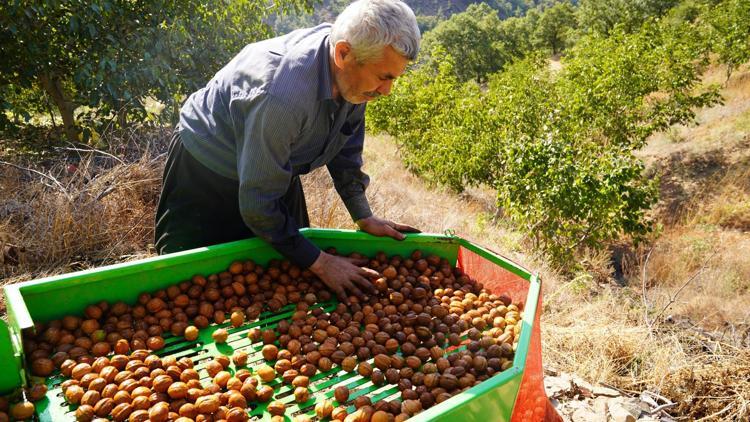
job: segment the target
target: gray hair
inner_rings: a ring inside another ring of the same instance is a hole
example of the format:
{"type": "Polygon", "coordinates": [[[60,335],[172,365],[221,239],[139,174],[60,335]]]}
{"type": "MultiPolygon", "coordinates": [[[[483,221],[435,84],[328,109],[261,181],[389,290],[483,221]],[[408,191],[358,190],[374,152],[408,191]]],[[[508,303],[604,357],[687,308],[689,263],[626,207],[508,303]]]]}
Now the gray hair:
{"type": "Polygon", "coordinates": [[[357,0],[346,7],[333,24],[330,39],[332,51],[338,41],[345,41],[349,43],[357,61],[361,63],[369,60],[378,59],[382,53],[384,47],[390,45],[398,53],[410,60],[416,59],[419,50],[420,34],[415,15],[411,8],[401,0],[357,0]]]}

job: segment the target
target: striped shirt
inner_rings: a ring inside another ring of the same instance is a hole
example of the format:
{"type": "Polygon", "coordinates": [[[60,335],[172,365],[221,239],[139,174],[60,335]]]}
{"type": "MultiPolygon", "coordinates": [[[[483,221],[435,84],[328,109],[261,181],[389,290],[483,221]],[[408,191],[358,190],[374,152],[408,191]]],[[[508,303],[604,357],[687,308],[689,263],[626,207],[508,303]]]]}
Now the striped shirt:
{"type": "Polygon", "coordinates": [[[372,215],[365,193],[370,178],[361,170],[365,126],[364,122],[365,104],[354,105],[343,100],[335,101],[332,95],[332,78],[329,60],[329,44],[330,24],[323,24],[316,27],[297,30],[283,36],[248,45],[209,81],[208,85],[192,94],[181,108],[179,130],[184,146],[197,160],[220,175],[239,181],[240,212],[245,223],[255,234],[269,242],[283,255],[305,268],[311,265],[319,255],[319,249],[299,234],[299,227],[280,201],[293,178],[326,164],[336,188],[352,218],[356,220],[372,215]]]}

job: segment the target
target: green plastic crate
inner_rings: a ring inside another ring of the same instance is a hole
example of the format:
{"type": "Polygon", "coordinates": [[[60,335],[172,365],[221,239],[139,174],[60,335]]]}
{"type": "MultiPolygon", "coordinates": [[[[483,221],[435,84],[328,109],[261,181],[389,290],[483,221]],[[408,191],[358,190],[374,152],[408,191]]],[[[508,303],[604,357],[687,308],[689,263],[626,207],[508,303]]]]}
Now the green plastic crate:
{"type": "MultiPolygon", "coordinates": [[[[188,279],[196,274],[208,274],[223,271],[234,261],[251,259],[261,264],[281,256],[265,242],[256,238],[31,281],[4,287],[8,312],[9,337],[0,332],[0,362],[9,368],[0,372],[0,391],[6,392],[28,382],[21,347],[21,333],[25,330],[34,330],[34,322],[44,322],[71,314],[80,315],[85,306],[101,301],[135,303],[138,295],[145,291],[154,291],[188,279]]],[[[450,235],[410,234],[404,241],[375,237],[361,232],[321,229],[305,229],[303,234],[321,248],[335,247],[341,253],[357,252],[372,256],[380,250],[392,255],[407,255],[416,249],[443,257],[453,264],[462,267],[471,276],[481,281],[494,293],[507,293],[524,307],[521,335],[512,367],[488,380],[410,419],[416,421],[452,421],[458,418],[468,421],[486,421],[535,420],[540,414],[538,401],[536,409],[518,409],[517,400],[522,383],[529,383],[524,374],[532,342],[532,332],[538,334],[538,314],[541,286],[538,278],[525,269],[498,255],[458,237],[450,235]]],[[[254,326],[271,327],[292,313],[290,306],[274,314],[265,313],[255,322],[231,330],[227,345],[215,345],[210,334],[219,326],[213,325],[201,331],[197,342],[188,342],[181,338],[166,337],[166,347],[158,354],[192,358],[202,377],[208,376],[203,369],[205,362],[218,353],[230,354],[239,347],[251,354],[248,367],[259,364],[261,343],[252,344],[246,337],[247,331],[254,326]]],[[[398,397],[398,389],[393,385],[376,386],[359,375],[341,372],[335,368],[327,373],[317,374],[311,380],[311,400],[296,406],[290,388],[275,381],[276,397],[287,403],[287,416],[302,412],[312,414],[316,398],[332,397],[334,387],[347,384],[352,390],[351,399],[363,394],[369,394],[373,401],[398,397]]],[[[46,398],[35,404],[41,421],[72,421],[74,408],[65,405],[58,386],[62,378],[54,375],[45,380],[50,388],[46,398]]],[[[249,410],[250,415],[262,419],[268,418],[264,404],[249,410]]],[[[535,374],[531,383],[539,384],[539,374],[535,374]]],[[[335,302],[329,302],[325,309],[335,308],[335,302]]],[[[539,349],[538,337],[532,348],[539,349]]],[[[539,350],[533,350],[532,355],[539,355],[539,350]]],[[[539,388],[535,388],[533,394],[538,395],[539,388]]]]}

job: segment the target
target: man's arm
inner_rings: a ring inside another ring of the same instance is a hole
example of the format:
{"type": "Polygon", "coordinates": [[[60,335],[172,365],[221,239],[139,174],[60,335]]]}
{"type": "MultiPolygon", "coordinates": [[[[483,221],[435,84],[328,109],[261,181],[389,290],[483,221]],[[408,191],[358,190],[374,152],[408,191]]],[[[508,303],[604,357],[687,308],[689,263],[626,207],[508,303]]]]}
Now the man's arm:
{"type": "Polygon", "coordinates": [[[301,113],[274,97],[266,94],[261,94],[252,98],[233,101],[231,105],[232,114],[238,138],[237,147],[237,161],[239,180],[239,196],[240,212],[245,223],[256,235],[267,241],[284,256],[304,268],[309,267],[319,257],[320,250],[298,232],[298,223],[291,216],[281,199],[289,187],[292,175],[290,160],[292,141],[298,137],[302,124],[301,113]]]}
{"type": "Polygon", "coordinates": [[[355,129],[353,134],[336,157],[328,164],[328,168],[337,190],[352,218],[361,230],[377,236],[388,236],[398,240],[403,240],[404,236],[401,232],[420,232],[416,228],[387,220],[374,216],[369,205],[365,192],[369,182],[369,176],[363,172],[361,168],[363,164],[362,155],[364,142],[365,128],[364,115],[361,122],[355,129]]]}
{"type": "Polygon", "coordinates": [[[365,193],[366,189],[369,184],[369,176],[362,171],[363,162],[362,158],[365,130],[364,115],[359,124],[353,129],[353,133],[342,149],[327,166],[337,191],[354,221],[373,216],[365,193]]]}
{"type": "Polygon", "coordinates": [[[349,302],[347,292],[365,300],[364,292],[372,294],[376,291],[367,278],[375,278],[380,275],[370,269],[362,268],[356,260],[333,256],[323,252],[298,232],[298,224],[290,215],[281,200],[289,186],[292,175],[290,162],[291,144],[302,126],[302,113],[296,113],[294,107],[266,94],[233,104],[232,115],[241,120],[237,149],[240,186],[239,197],[240,211],[244,221],[255,234],[267,241],[283,255],[303,268],[309,268],[345,303],[349,302]]]}

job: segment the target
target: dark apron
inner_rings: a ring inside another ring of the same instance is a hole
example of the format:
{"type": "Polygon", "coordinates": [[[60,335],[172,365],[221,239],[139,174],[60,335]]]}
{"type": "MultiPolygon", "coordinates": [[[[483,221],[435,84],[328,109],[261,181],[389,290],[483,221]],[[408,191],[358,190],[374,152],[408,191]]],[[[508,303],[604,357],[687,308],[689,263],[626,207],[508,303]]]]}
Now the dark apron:
{"type": "MultiPolygon", "coordinates": [[[[183,146],[179,133],[175,132],[171,141],[168,157],[164,171],[162,189],[156,214],[155,235],[155,246],[158,254],[164,254],[254,237],[255,235],[245,224],[239,211],[239,182],[219,175],[198,162],[183,146]]],[[[309,219],[303,189],[299,176],[294,176],[282,200],[296,222],[302,227],[309,227],[309,219]]]]}

